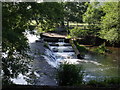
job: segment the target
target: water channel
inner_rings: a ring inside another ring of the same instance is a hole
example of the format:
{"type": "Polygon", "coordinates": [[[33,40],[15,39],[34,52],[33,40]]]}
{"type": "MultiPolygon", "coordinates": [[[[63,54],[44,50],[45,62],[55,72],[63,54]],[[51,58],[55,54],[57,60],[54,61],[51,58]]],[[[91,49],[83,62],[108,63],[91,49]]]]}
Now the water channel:
{"type": "Polygon", "coordinates": [[[66,61],[73,64],[77,64],[82,65],[83,68],[85,73],[84,80],[84,81],[95,80],[93,79],[101,80],[105,78],[112,77],[118,77],[119,69],[119,61],[120,55],[119,57],[120,49],[120,48],[107,47],[111,50],[112,50],[112,53],[107,55],[102,55],[89,52],[85,54],[85,55],[84,59],[77,59],[77,57],[71,45],[70,44],[65,42],[64,39],[59,39],[58,42],[47,42],[49,46],[49,49],[46,49],[46,55],[44,57],[50,65],[51,65],[56,68],[57,68],[60,63],[66,61]]]}

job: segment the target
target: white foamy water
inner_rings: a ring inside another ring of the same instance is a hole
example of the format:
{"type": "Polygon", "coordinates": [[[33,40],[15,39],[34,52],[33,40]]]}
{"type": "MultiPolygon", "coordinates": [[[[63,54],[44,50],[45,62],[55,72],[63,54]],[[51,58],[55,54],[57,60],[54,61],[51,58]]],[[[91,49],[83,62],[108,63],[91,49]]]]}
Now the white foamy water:
{"type": "Polygon", "coordinates": [[[49,45],[49,46],[51,50],[46,49],[46,55],[49,57],[44,56],[44,57],[47,61],[48,63],[54,67],[56,67],[61,63],[67,62],[71,64],[75,64],[84,63],[85,64],[86,63],[90,63],[94,65],[99,65],[97,66],[103,65],[95,61],[82,59],[81,61],[81,59],[77,59],[77,57],[75,53],[76,52],[69,52],[69,50],[73,50],[72,46],[64,46],[64,44],[68,44],[70,43],[60,42],[52,43],[54,42],[49,42],[49,44],[54,44],[55,46],[51,46],[49,45]],[[57,50],[55,53],[54,50],[57,50]],[[58,44],[58,46],[55,45],[56,44],[58,44]],[[66,51],[68,52],[65,52],[66,51]]]}
{"type": "Polygon", "coordinates": [[[47,60],[48,64],[56,68],[58,67],[59,63],[56,61],[50,61],[51,58],[48,57],[44,55],[42,56],[47,60]]]}
{"type": "Polygon", "coordinates": [[[60,46],[50,46],[52,50],[53,48],[64,49],[72,49],[72,46],[66,46],[68,47],[63,46],[59,47],[60,46]]]}
{"type": "MultiPolygon", "coordinates": [[[[13,81],[13,83],[17,84],[26,85],[31,84],[25,79],[30,79],[28,80],[32,79],[27,76],[26,75],[28,75],[30,75],[32,72],[30,69],[29,72],[24,75],[21,73],[19,74],[17,78],[11,78],[11,81],[13,81]]],[[[38,36],[30,33],[32,32],[27,30],[24,32],[25,37],[26,36],[28,40],[29,45],[31,43],[33,43],[37,40],[39,40],[40,36],[38,36]]],[[[34,75],[37,77],[39,77],[41,76],[34,71],[34,75]]],[[[27,53],[32,56],[35,54],[31,53],[27,53]]],[[[5,58],[7,54],[3,54],[4,56],[5,58]]],[[[29,66],[28,64],[29,68],[31,68],[30,64],[29,66]]]]}
{"type": "Polygon", "coordinates": [[[19,74],[17,78],[13,78],[10,80],[14,82],[12,83],[18,84],[22,84],[27,85],[28,84],[26,80],[23,78],[27,77],[22,74],[19,74]]]}
{"type": "Polygon", "coordinates": [[[31,33],[31,32],[35,32],[35,30],[33,31],[26,31],[25,34],[27,38],[29,43],[32,43],[36,41],[37,40],[39,40],[40,36],[32,34],[31,33]]]}
{"type": "Polygon", "coordinates": [[[46,50],[46,54],[45,52],[46,55],[44,57],[48,63],[52,66],[56,68],[62,63],[66,63],[65,62],[72,64],[75,64],[82,65],[83,69],[85,73],[84,72],[84,76],[83,80],[87,82],[87,81],[92,80],[99,79],[101,80],[107,77],[110,77],[116,75],[117,71],[116,67],[109,68],[111,67],[109,66],[105,66],[107,65],[101,62],[103,60],[99,61],[95,56],[94,58],[91,54],[90,56],[87,52],[86,54],[84,58],[85,59],[77,59],[77,57],[72,47],[72,45],[71,47],[69,43],[62,42],[63,41],[61,40],[60,40],[61,42],[51,42],[48,43],[51,50],[46,50]],[[116,73],[111,73],[111,71],[115,72],[116,73]]]}

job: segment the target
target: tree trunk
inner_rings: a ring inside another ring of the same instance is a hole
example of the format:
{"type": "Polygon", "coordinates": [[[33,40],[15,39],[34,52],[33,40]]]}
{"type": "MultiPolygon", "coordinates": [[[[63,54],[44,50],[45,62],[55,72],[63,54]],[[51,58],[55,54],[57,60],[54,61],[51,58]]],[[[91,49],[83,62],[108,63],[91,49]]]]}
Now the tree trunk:
{"type": "Polygon", "coordinates": [[[71,33],[69,31],[69,21],[67,21],[67,34],[71,33]]]}

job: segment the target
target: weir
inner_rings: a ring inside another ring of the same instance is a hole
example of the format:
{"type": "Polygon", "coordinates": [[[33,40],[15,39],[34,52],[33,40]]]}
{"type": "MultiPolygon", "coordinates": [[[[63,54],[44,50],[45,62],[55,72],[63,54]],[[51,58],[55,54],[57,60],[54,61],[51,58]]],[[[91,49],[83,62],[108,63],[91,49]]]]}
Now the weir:
{"type": "MultiPolygon", "coordinates": [[[[75,64],[82,65],[84,69],[85,74],[84,75],[84,81],[94,80],[97,79],[101,80],[105,78],[111,77],[115,77],[113,76],[117,77],[117,76],[116,72],[115,75],[110,75],[109,72],[111,68],[111,67],[108,66],[103,64],[99,61],[98,62],[95,58],[94,60],[94,56],[92,59],[91,56],[86,54],[84,58],[85,59],[80,59],[79,57],[79,60],[77,55],[80,53],[75,50],[76,47],[70,46],[72,45],[68,42],[65,42],[66,40],[62,38],[59,38],[56,42],[52,42],[48,41],[50,39],[47,39],[47,43],[49,44],[49,49],[50,47],[49,51],[47,48],[46,53],[46,55],[44,56],[49,64],[52,66],[56,68],[58,68],[58,66],[62,63],[67,62],[71,64],[75,64]],[[50,57],[47,57],[48,56],[50,57]]],[[[116,67],[112,67],[115,68],[116,70],[116,67]]]]}
{"type": "Polygon", "coordinates": [[[66,44],[65,39],[58,39],[58,42],[47,42],[50,49],[46,49],[46,56],[45,54],[44,59],[45,57],[49,64],[50,64],[54,67],[56,67],[62,62],[63,62],[68,59],[77,59],[77,57],[71,45],[69,44],[71,43],[67,43],[66,44]],[[48,56],[50,57],[47,57],[48,56]]]}
{"type": "MultiPolygon", "coordinates": [[[[71,42],[69,42],[68,38],[67,40],[64,38],[57,38],[57,40],[54,36],[54,38],[48,38],[50,37],[44,38],[38,39],[38,38],[35,37],[35,35],[30,36],[29,33],[27,36],[29,40],[29,42],[32,42],[33,44],[33,41],[36,43],[36,47],[40,47],[39,44],[40,43],[44,44],[46,42],[48,43],[48,47],[50,48],[45,48],[44,46],[45,51],[43,55],[42,55],[45,59],[43,60],[54,68],[58,68],[58,66],[62,63],[66,61],[67,62],[74,64],[82,65],[85,73],[84,76],[84,81],[94,80],[97,79],[102,80],[103,78],[112,77],[118,77],[118,66],[116,65],[117,64],[113,65],[114,63],[111,63],[112,60],[113,59],[108,57],[108,58],[104,56],[91,53],[90,52],[86,53],[84,59],[78,59],[77,55],[77,51],[75,49],[76,47],[71,46],[71,42]],[[36,40],[39,42],[35,42],[35,40],[36,40]],[[34,40],[31,39],[36,39],[34,40]],[[42,43],[41,40],[41,39],[42,39],[42,43]]],[[[41,52],[43,48],[40,48],[40,50],[41,52]]],[[[48,83],[47,85],[49,85],[48,83]]]]}
{"type": "Polygon", "coordinates": [[[65,39],[58,39],[58,42],[46,42],[48,43],[49,49],[46,49],[46,53],[45,54],[47,55],[44,56],[49,63],[50,64],[54,67],[57,67],[61,62],[65,62],[65,61],[69,63],[75,64],[78,63],[76,64],[81,63],[90,63],[98,65],[102,65],[97,62],[89,60],[82,59],[78,59],[78,58],[73,48],[70,44],[70,43],[67,42],[66,44],[65,39]],[[69,45],[70,46],[65,46],[65,45],[69,45]],[[53,64],[54,62],[54,66],[53,64]]]}

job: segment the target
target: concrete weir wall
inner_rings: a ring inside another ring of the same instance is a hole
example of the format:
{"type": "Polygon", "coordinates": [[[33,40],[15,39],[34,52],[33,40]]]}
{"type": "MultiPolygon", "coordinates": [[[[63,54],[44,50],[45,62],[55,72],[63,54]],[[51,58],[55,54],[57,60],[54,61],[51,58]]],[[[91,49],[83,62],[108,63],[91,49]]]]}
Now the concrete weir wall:
{"type": "MultiPolygon", "coordinates": [[[[76,55],[80,60],[82,58],[79,58],[80,54],[80,53],[73,41],[74,40],[68,39],[65,37],[60,36],[60,37],[51,36],[43,34],[40,36],[45,40],[43,41],[52,42],[59,42],[59,39],[64,39],[65,44],[66,43],[70,43],[70,44],[74,50],[76,55]]],[[[57,36],[57,35],[56,34],[56,36],[57,36]]]]}
{"type": "Polygon", "coordinates": [[[73,41],[74,40],[69,40],[69,41],[72,46],[74,50],[76,55],[80,54],[80,53],[73,41]]]}
{"type": "Polygon", "coordinates": [[[80,52],[74,43],[74,41],[70,39],[69,41],[72,46],[72,48],[73,48],[78,59],[84,59],[84,55],[83,57],[80,52]]]}
{"type": "Polygon", "coordinates": [[[87,86],[89,87],[81,86],[78,87],[74,86],[40,86],[26,85],[13,85],[15,86],[11,86],[3,87],[2,90],[119,90],[119,87],[91,87],[87,86]]]}

